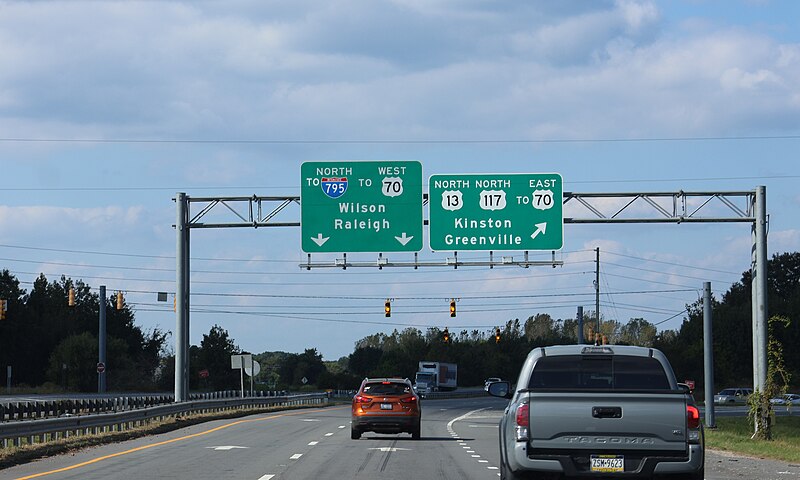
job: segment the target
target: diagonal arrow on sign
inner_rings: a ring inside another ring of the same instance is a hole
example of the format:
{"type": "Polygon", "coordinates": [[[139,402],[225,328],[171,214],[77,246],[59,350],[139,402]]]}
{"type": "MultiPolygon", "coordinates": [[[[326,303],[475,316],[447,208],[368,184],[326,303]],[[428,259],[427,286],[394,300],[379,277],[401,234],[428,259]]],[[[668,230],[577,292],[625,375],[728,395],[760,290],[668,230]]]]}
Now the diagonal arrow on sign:
{"type": "Polygon", "coordinates": [[[316,236],[318,237],[310,237],[312,241],[321,247],[330,237],[323,237],[321,233],[316,236]]]}
{"type": "Polygon", "coordinates": [[[535,225],[537,228],[531,235],[531,239],[535,239],[540,233],[545,235],[547,224],[546,222],[542,222],[544,223],[539,223],[535,225]]]}
{"type": "Polygon", "coordinates": [[[397,236],[393,237],[402,245],[405,246],[408,242],[414,238],[413,236],[407,236],[405,231],[404,233],[403,231],[402,236],[397,236]]]}

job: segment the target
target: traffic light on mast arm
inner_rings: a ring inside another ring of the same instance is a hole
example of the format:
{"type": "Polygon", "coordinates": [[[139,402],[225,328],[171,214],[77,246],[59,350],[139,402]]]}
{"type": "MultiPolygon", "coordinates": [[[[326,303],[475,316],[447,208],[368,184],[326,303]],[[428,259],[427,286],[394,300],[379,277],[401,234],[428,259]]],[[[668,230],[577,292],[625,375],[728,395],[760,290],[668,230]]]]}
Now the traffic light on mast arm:
{"type": "Polygon", "coordinates": [[[448,328],[446,327],[443,332],[443,341],[445,344],[449,344],[450,342],[450,336],[448,328]]]}
{"type": "Polygon", "coordinates": [[[495,337],[495,341],[498,345],[500,343],[501,339],[501,333],[499,328],[500,327],[496,328],[495,337]]]}
{"type": "Polygon", "coordinates": [[[450,317],[456,317],[456,303],[455,299],[451,299],[450,304],[449,310],[450,314],[450,317]]]}
{"type": "Polygon", "coordinates": [[[388,298],[385,303],[385,317],[391,317],[391,302],[388,298]]]}
{"type": "Polygon", "coordinates": [[[118,310],[122,310],[123,308],[123,295],[121,291],[117,291],[116,302],[116,309],[118,310]]]}
{"type": "Polygon", "coordinates": [[[5,320],[6,318],[7,304],[7,300],[3,299],[0,299],[0,320],[5,320]]]}
{"type": "Polygon", "coordinates": [[[74,287],[70,287],[68,291],[68,306],[73,307],[75,306],[75,292],[74,287]]]}

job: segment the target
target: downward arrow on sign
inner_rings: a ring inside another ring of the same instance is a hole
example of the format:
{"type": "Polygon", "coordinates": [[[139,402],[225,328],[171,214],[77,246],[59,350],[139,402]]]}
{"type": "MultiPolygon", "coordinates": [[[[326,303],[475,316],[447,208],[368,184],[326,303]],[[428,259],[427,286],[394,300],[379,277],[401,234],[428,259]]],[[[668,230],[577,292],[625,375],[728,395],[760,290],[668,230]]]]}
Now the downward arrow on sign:
{"type": "Polygon", "coordinates": [[[536,224],[537,229],[532,233],[531,238],[534,239],[541,233],[541,234],[545,234],[547,224],[548,223],[544,222],[542,223],[536,224]]]}
{"type": "Polygon", "coordinates": [[[323,237],[321,233],[316,236],[318,237],[310,237],[312,241],[321,247],[330,237],[323,237]]]}
{"type": "Polygon", "coordinates": [[[403,232],[401,237],[395,236],[396,240],[401,243],[401,245],[405,246],[410,240],[414,238],[413,236],[408,236],[407,237],[406,232],[403,232]]]}

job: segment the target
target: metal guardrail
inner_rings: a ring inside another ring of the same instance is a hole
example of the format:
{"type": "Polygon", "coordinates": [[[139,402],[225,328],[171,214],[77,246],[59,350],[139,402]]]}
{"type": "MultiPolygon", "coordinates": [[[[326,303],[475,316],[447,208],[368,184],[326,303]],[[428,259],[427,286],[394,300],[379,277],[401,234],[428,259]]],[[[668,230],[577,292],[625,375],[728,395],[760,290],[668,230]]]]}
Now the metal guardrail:
{"type": "Polygon", "coordinates": [[[422,399],[429,400],[441,399],[462,398],[484,397],[489,396],[487,392],[481,389],[482,390],[459,390],[444,392],[419,393],[422,399]]]}
{"type": "Polygon", "coordinates": [[[247,407],[281,406],[322,405],[328,403],[328,395],[323,393],[301,395],[200,400],[160,405],[113,413],[101,413],[89,415],[82,415],[24,421],[0,422],[0,436],[3,448],[45,442],[73,436],[122,431],[165,418],[196,413],[205,413],[239,409],[247,407]]]}
{"type": "MultiPolygon", "coordinates": [[[[88,398],[69,398],[49,400],[31,400],[0,403],[0,421],[27,420],[74,415],[92,414],[108,412],[116,412],[133,409],[145,408],[157,405],[174,403],[174,394],[154,394],[152,395],[132,395],[112,397],[88,398]]],[[[189,400],[197,400],[231,398],[240,398],[240,391],[236,390],[220,391],[190,394],[189,400]]],[[[255,396],[263,397],[287,396],[287,392],[269,391],[258,391],[255,396]]]]}

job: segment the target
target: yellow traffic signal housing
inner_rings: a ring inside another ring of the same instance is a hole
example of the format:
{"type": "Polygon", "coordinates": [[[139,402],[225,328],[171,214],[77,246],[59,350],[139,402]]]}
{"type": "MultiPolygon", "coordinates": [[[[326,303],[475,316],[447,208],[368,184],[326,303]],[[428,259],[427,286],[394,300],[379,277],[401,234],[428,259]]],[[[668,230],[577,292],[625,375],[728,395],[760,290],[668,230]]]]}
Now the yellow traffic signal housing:
{"type": "Polygon", "coordinates": [[[116,309],[118,310],[122,310],[123,308],[123,295],[121,291],[117,292],[116,301],[116,309]]]}
{"type": "Polygon", "coordinates": [[[449,344],[450,342],[450,336],[448,328],[446,327],[443,332],[443,339],[444,343],[449,344]]]}
{"type": "Polygon", "coordinates": [[[3,299],[0,299],[0,320],[4,320],[6,319],[7,305],[7,300],[3,299]]]}
{"type": "Polygon", "coordinates": [[[75,291],[73,287],[70,287],[68,293],[68,306],[73,307],[75,306],[75,291]]]}
{"type": "Polygon", "coordinates": [[[456,303],[455,299],[453,299],[450,301],[450,305],[449,309],[450,313],[450,317],[455,317],[456,315],[456,303]]]}
{"type": "Polygon", "coordinates": [[[385,303],[385,317],[391,317],[391,304],[390,300],[387,299],[385,303]]]}
{"type": "Polygon", "coordinates": [[[495,336],[495,342],[499,344],[501,339],[501,333],[499,327],[496,329],[495,336]]]}

